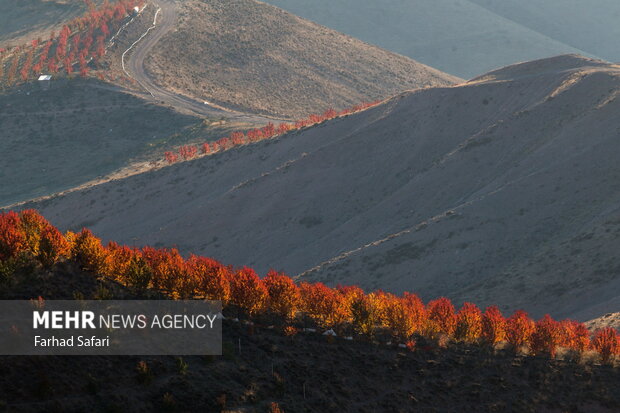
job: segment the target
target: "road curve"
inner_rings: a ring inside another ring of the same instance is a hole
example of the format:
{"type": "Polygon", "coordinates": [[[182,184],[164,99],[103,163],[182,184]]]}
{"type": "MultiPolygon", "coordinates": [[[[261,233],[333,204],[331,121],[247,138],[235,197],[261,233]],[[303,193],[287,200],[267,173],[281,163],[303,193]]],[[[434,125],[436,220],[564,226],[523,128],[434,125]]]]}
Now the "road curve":
{"type": "Polygon", "coordinates": [[[176,27],[178,17],[176,3],[172,0],[158,0],[152,3],[155,8],[160,8],[155,27],[150,30],[148,34],[133,47],[133,51],[126,60],[125,68],[134,79],[157,101],[190,111],[200,116],[233,119],[237,121],[264,124],[275,119],[251,114],[217,108],[186,96],[174,93],[159,86],[147,75],[144,65],[145,60],[161,38],[176,27]]]}

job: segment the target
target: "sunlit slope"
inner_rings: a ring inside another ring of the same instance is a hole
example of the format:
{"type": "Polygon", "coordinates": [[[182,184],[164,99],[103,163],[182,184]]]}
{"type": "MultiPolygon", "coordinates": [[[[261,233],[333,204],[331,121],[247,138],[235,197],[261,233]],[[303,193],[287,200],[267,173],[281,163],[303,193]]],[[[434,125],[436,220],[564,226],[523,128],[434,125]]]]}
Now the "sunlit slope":
{"type": "Polygon", "coordinates": [[[182,94],[248,112],[267,114],[282,118],[302,118],[312,113],[321,112],[330,107],[341,109],[362,102],[385,98],[402,91],[423,87],[452,85],[462,80],[411,59],[370,45],[351,37],[300,18],[270,5],[252,0],[190,0],[178,3],[178,20],[176,29],[164,36],[145,62],[147,71],[159,85],[182,94]]]}

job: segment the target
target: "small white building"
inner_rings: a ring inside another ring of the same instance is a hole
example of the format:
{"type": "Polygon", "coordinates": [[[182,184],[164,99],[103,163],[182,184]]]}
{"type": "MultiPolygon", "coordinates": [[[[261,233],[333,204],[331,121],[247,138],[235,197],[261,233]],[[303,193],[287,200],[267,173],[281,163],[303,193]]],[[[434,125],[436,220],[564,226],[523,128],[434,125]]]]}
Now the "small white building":
{"type": "Polygon", "coordinates": [[[52,76],[50,75],[41,75],[38,77],[38,81],[40,85],[43,90],[48,90],[50,86],[52,76]]]}

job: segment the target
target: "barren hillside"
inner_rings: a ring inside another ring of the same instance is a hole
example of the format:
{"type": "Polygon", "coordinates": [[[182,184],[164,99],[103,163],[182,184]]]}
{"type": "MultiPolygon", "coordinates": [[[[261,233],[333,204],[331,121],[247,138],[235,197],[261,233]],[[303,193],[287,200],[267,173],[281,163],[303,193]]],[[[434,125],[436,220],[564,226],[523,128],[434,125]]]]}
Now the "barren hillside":
{"type": "Polygon", "coordinates": [[[618,249],[620,238],[620,170],[618,166],[620,67],[570,55],[503,68],[459,87],[427,89],[404,93],[373,109],[270,140],[26,206],[38,208],[56,224],[73,230],[87,224],[103,237],[138,245],[177,245],[184,251],[219,257],[226,262],[251,265],[263,272],[272,267],[309,279],[396,291],[414,290],[426,298],[446,295],[458,301],[471,300],[482,305],[501,303],[506,311],[525,306],[537,317],[547,311],[556,317],[572,316],[586,320],[618,309],[620,279],[618,249]]]}
{"type": "Polygon", "coordinates": [[[541,0],[537,1],[503,0],[400,0],[396,1],[374,0],[265,0],[269,3],[308,19],[368,42],[409,57],[443,71],[465,78],[470,78],[500,66],[567,53],[589,54],[614,61],[620,60],[620,50],[617,46],[619,5],[615,0],[595,0],[586,2],[575,0],[541,0]]]}
{"type": "Polygon", "coordinates": [[[595,319],[591,320],[586,323],[589,329],[594,330],[600,328],[611,327],[616,329],[620,329],[620,311],[615,313],[608,313],[602,316],[595,319]]]}
{"type": "Polygon", "coordinates": [[[364,101],[388,97],[401,91],[423,87],[450,85],[460,80],[399,55],[386,51],[297,17],[274,7],[252,0],[222,0],[206,1],[192,0],[178,3],[180,9],[177,29],[164,37],[147,62],[146,68],[160,85],[187,95],[242,110],[292,118],[298,118],[333,107],[339,109],[364,101]]]}

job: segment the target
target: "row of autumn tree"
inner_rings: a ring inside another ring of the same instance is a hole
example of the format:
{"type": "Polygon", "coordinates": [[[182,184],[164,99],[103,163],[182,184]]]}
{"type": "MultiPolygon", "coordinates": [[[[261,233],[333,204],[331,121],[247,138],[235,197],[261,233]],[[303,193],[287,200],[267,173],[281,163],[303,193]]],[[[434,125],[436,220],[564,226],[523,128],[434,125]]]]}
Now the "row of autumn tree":
{"type": "Polygon", "coordinates": [[[620,336],[613,328],[604,328],[591,333],[584,324],[572,320],[556,321],[547,315],[535,322],[523,311],[516,311],[506,319],[496,306],[487,307],[484,312],[472,303],[466,303],[457,311],[448,298],[434,299],[425,305],[417,295],[408,293],[399,296],[381,291],[367,293],[355,286],[340,286],[332,289],[321,283],[295,282],[283,273],[271,271],[262,279],[250,267],[236,268],[224,265],[214,259],[191,255],[185,260],[176,249],[132,248],[111,242],[106,246],[86,228],[79,233],[68,232],[64,235],[34,210],[26,210],[19,213],[10,211],[0,214],[0,270],[4,271],[25,258],[35,258],[45,268],[51,268],[60,260],[74,260],[83,270],[117,281],[141,295],[150,289],[163,293],[174,299],[202,298],[222,301],[225,310],[236,309],[249,317],[273,316],[290,329],[301,317],[310,319],[319,327],[343,332],[354,328],[358,334],[372,336],[378,331],[388,331],[400,342],[412,345],[415,334],[434,340],[446,339],[492,346],[500,342],[506,342],[515,350],[527,349],[532,353],[554,356],[558,348],[563,347],[579,354],[591,349],[598,351],[605,362],[612,360],[620,351],[620,336]]]}
{"type": "Polygon", "coordinates": [[[304,119],[296,121],[292,123],[282,122],[276,126],[271,122],[261,128],[257,128],[251,129],[244,133],[240,131],[234,132],[229,135],[218,140],[203,143],[200,147],[193,145],[186,145],[179,147],[176,152],[172,151],[165,152],[165,158],[168,163],[174,163],[180,160],[187,160],[192,159],[198,156],[199,152],[203,155],[207,155],[230,149],[234,147],[273,138],[280,135],[325,121],[357,112],[378,105],[380,101],[373,102],[365,102],[341,111],[337,111],[333,109],[328,109],[322,114],[313,114],[304,119]]]}
{"type": "Polygon", "coordinates": [[[128,15],[133,8],[141,4],[143,0],[118,0],[111,2],[106,0],[98,7],[90,0],[84,0],[88,7],[88,11],[83,15],[72,20],[63,26],[59,33],[52,32],[48,40],[35,39],[28,45],[18,46],[8,50],[0,49],[0,85],[4,83],[8,86],[14,85],[18,74],[23,82],[44,72],[53,74],[58,73],[62,66],[68,76],[73,73],[75,63],[79,65],[80,76],[87,76],[89,69],[88,62],[92,59],[99,60],[105,53],[105,41],[111,37],[111,30],[117,28],[128,15]]]}

